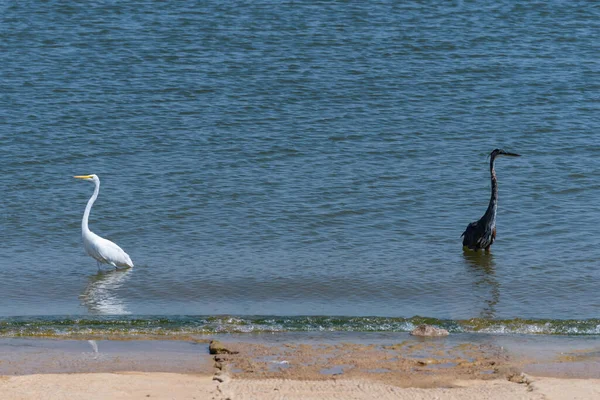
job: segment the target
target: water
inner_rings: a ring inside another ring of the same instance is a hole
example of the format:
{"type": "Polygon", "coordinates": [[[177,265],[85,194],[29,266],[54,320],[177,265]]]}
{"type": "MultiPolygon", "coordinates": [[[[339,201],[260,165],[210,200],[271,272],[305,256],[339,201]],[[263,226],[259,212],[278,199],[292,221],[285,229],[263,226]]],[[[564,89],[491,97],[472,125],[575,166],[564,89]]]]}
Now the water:
{"type": "Polygon", "coordinates": [[[598,333],[600,268],[600,172],[598,31],[600,6],[587,2],[500,2],[248,2],[156,3],[26,1],[0,5],[0,298],[1,334],[10,335],[60,327],[77,330],[112,321],[122,330],[135,320],[152,327],[174,326],[201,332],[234,330],[241,320],[261,331],[302,329],[407,330],[417,315],[453,329],[556,333],[598,333]],[[523,154],[522,158],[497,160],[500,196],[497,240],[488,256],[462,253],[460,236],[467,224],[483,215],[489,199],[489,173],[486,157],[496,146],[523,154]],[[90,218],[91,230],[120,244],[137,264],[131,271],[97,274],[95,262],[83,252],[79,224],[93,186],[71,176],[98,173],[103,184],[90,218]]]}

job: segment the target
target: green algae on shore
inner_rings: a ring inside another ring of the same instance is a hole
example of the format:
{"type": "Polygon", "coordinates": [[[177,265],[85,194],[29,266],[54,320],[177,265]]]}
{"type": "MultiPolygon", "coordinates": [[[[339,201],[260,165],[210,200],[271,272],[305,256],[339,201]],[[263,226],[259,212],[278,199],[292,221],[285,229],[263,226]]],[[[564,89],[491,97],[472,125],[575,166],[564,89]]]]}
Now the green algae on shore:
{"type": "Polygon", "coordinates": [[[176,338],[188,335],[198,335],[228,333],[328,332],[408,332],[422,324],[428,324],[448,330],[450,334],[463,333],[573,335],[600,335],[600,319],[576,320],[519,319],[501,320],[478,319],[460,320],[442,320],[417,316],[410,318],[300,316],[288,317],[260,316],[152,316],[71,317],[49,316],[47,317],[8,317],[0,318],[0,337],[109,337],[114,338],[122,336],[176,338]]]}

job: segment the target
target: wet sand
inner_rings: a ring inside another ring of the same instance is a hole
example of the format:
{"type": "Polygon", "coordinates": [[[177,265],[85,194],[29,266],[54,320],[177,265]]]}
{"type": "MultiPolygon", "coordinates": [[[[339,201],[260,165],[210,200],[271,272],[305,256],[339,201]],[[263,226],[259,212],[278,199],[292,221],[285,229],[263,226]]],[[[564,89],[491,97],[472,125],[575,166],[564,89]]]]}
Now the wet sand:
{"type": "Polygon", "coordinates": [[[345,335],[307,334],[282,334],[278,335],[223,335],[217,337],[225,350],[223,354],[209,354],[209,337],[177,338],[181,340],[90,340],[0,339],[0,399],[148,399],[333,399],[600,399],[600,341],[594,338],[464,335],[435,339],[411,337],[405,334],[349,334],[345,335]]]}

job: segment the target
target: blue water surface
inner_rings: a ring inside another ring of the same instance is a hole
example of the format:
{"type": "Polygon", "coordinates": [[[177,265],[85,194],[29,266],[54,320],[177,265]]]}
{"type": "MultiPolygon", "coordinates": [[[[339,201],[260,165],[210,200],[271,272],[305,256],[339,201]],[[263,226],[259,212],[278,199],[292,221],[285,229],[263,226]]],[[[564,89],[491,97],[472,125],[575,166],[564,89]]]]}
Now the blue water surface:
{"type": "Polygon", "coordinates": [[[532,318],[565,319],[598,319],[600,274],[600,41],[600,4],[581,1],[397,1],[357,2],[339,1],[71,2],[30,0],[0,4],[0,316],[89,315],[222,315],[431,317],[447,320],[532,318]],[[137,264],[133,270],[97,274],[96,263],[83,252],[79,224],[93,186],[71,176],[98,173],[103,186],[90,218],[91,230],[120,244],[137,264]],[[523,154],[519,159],[499,159],[496,166],[499,182],[498,235],[490,256],[462,253],[460,235],[468,223],[479,218],[488,206],[490,186],[487,156],[496,146],[523,154]]]}

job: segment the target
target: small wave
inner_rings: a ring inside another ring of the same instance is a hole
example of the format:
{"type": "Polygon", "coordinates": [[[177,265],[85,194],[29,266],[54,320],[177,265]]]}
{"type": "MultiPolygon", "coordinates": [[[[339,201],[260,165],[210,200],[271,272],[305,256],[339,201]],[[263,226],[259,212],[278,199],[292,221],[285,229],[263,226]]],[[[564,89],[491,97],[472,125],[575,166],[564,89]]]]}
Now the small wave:
{"type": "Polygon", "coordinates": [[[174,336],[201,334],[232,333],[322,332],[409,332],[417,326],[425,323],[442,327],[453,333],[520,334],[570,335],[600,335],[600,319],[578,320],[528,320],[522,319],[500,320],[475,319],[463,320],[446,320],[416,316],[411,318],[305,316],[284,317],[264,316],[248,316],[244,317],[232,316],[139,316],[115,317],[72,318],[58,317],[10,317],[0,319],[0,337],[64,337],[101,335],[122,336],[174,336]]]}

